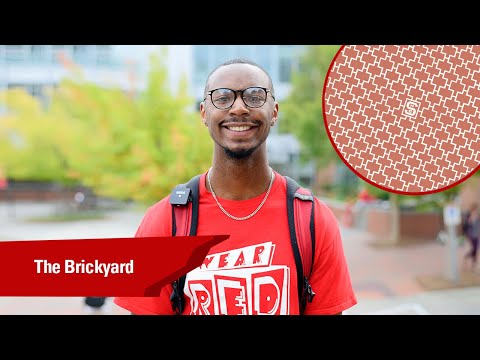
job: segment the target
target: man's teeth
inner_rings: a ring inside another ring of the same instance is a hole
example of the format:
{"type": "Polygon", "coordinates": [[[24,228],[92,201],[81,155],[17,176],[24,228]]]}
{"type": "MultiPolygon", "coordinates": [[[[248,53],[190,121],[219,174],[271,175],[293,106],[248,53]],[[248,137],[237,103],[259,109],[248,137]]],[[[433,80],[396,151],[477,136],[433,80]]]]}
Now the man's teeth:
{"type": "Polygon", "coordinates": [[[250,126],[237,126],[235,127],[228,127],[229,130],[234,131],[240,132],[241,131],[245,131],[250,129],[250,126]]]}

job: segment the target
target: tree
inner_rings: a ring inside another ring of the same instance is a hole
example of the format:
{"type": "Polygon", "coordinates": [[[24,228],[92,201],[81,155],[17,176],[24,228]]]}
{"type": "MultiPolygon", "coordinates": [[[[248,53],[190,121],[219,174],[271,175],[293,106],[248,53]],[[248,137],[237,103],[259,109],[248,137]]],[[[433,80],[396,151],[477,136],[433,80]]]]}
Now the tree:
{"type": "Polygon", "coordinates": [[[340,47],[339,45],[314,45],[305,47],[305,51],[299,59],[299,69],[292,74],[291,89],[288,96],[281,104],[281,118],[279,124],[279,131],[295,134],[301,145],[301,161],[313,161],[317,170],[335,164],[341,176],[341,181],[334,185],[334,191],[341,197],[351,197],[356,195],[358,179],[350,170],[344,169],[341,159],[336,152],[328,136],[324,121],[322,103],[324,85],[329,68],[340,47]]]}
{"type": "MultiPolygon", "coordinates": [[[[331,163],[340,164],[342,160],[336,152],[328,136],[323,116],[322,106],[324,83],[331,64],[341,46],[331,45],[315,45],[307,47],[301,57],[299,70],[292,75],[292,86],[288,98],[280,104],[282,117],[279,124],[281,132],[290,132],[296,135],[302,146],[302,160],[314,160],[317,167],[322,168],[331,163]]],[[[369,192],[378,197],[389,201],[392,209],[392,232],[389,240],[393,243],[397,242],[399,235],[399,215],[401,207],[415,199],[417,209],[436,206],[440,208],[444,203],[457,195],[460,190],[460,186],[456,186],[436,194],[419,197],[413,197],[409,195],[397,195],[366,183],[369,192]]],[[[357,186],[351,186],[352,182],[348,182],[349,186],[344,186],[350,193],[340,195],[347,196],[357,195],[361,183],[357,177],[357,186]]]]}
{"type": "Polygon", "coordinates": [[[307,47],[300,60],[299,71],[292,74],[292,81],[291,90],[286,100],[281,103],[282,117],[279,123],[280,131],[293,133],[299,140],[302,146],[302,160],[314,160],[318,167],[322,167],[333,161],[340,160],[333,148],[326,131],[324,124],[322,105],[323,90],[325,79],[331,63],[341,46],[333,45],[315,45],[307,47]]]}
{"type": "Polygon", "coordinates": [[[39,100],[28,94],[24,89],[14,88],[2,93],[0,97],[0,103],[6,107],[7,111],[0,119],[0,140],[0,162],[3,166],[8,177],[16,180],[53,181],[65,184],[71,183],[71,179],[64,173],[66,160],[60,149],[56,140],[61,138],[65,130],[54,119],[45,113],[39,100]]]}
{"type": "MultiPolygon", "coordinates": [[[[42,143],[56,150],[51,153],[43,153],[45,157],[59,166],[63,177],[90,187],[96,194],[118,199],[130,199],[150,203],[168,194],[174,185],[184,181],[208,167],[211,160],[212,144],[208,133],[202,125],[198,112],[192,111],[193,99],[188,96],[186,82],[182,79],[177,95],[170,92],[166,69],[160,56],[152,56],[146,89],[135,96],[118,88],[106,88],[84,80],[78,71],[70,78],[64,80],[50,92],[50,104],[46,109],[40,110],[32,105],[32,97],[19,107],[23,111],[7,115],[7,121],[14,122],[21,118],[27,120],[23,128],[18,130],[24,140],[30,132],[43,136],[42,143]],[[35,113],[34,123],[24,114],[35,113]]],[[[60,176],[56,176],[45,166],[42,172],[47,180],[58,180],[60,176]]],[[[32,159],[36,157],[39,147],[38,143],[33,143],[27,148],[32,159]]],[[[10,146],[8,150],[11,157],[17,157],[21,151],[10,146]]],[[[30,161],[18,160],[25,167],[30,167],[30,161]]],[[[18,177],[15,171],[8,174],[18,177]]]]}

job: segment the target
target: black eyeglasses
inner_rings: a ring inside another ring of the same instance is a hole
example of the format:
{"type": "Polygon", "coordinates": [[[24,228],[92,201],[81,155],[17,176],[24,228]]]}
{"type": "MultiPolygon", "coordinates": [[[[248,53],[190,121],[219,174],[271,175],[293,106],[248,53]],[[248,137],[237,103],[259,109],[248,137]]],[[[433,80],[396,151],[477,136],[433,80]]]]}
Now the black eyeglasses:
{"type": "Polygon", "coordinates": [[[223,110],[228,109],[232,107],[236,99],[236,94],[241,92],[241,97],[246,106],[250,108],[258,108],[264,105],[267,99],[267,95],[269,92],[275,101],[275,98],[269,89],[262,87],[249,87],[242,90],[234,90],[227,88],[220,88],[209,91],[205,97],[204,102],[208,95],[211,97],[212,103],[217,109],[223,110]]]}

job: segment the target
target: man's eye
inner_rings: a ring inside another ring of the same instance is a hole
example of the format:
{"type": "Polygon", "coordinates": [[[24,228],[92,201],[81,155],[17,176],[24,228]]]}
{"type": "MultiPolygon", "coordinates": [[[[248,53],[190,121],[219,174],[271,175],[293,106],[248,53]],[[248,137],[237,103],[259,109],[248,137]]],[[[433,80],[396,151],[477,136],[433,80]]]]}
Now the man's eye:
{"type": "Polygon", "coordinates": [[[247,98],[246,99],[246,100],[253,103],[257,103],[262,101],[264,100],[260,97],[256,96],[252,96],[247,98]]]}

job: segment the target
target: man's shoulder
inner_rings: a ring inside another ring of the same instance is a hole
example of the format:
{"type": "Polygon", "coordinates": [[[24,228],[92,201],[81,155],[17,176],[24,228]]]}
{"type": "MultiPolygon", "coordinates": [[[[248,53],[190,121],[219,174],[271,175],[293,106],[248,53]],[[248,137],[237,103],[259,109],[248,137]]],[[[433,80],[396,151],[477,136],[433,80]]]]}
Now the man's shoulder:
{"type": "MultiPolygon", "coordinates": [[[[316,216],[321,216],[319,217],[325,218],[325,217],[329,220],[333,217],[333,212],[330,206],[323,200],[318,196],[315,193],[310,187],[301,185],[301,184],[297,182],[298,185],[303,189],[309,192],[310,192],[313,197],[315,205],[315,210],[316,216]]],[[[288,176],[280,174],[279,174],[285,183],[285,185],[288,177],[288,176]]],[[[292,179],[295,181],[294,179],[290,177],[292,179]]]]}
{"type": "Polygon", "coordinates": [[[171,234],[171,206],[168,200],[170,196],[167,196],[158,201],[146,209],[143,219],[137,231],[137,236],[167,236],[171,234]]]}
{"type": "Polygon", "coordinates": [[[165,211],[170,208],[170,204],[169,200],[170,198],[170,194],[169,194],[151,205],[147,208],[146,213],[149,214],[156,214],[161,213],[165,211]]]}
{"type": "Polygon", "coordinates": [[[180,182],[173,186],[172,185],[172,190],[169,194],[158,201],[152,205],[147,209],[147,212],[152,212],[156,213],[161,212],[168,210],[170,211],[170,199],[172,195],[172,192],[179,186],[185,186],[192,180],[196,178],[200,179],[203,174],[205,173],[201,173],[196,175],[184,182],[180,182]]]}
{"type": "Polygon", "coordinates": [[[324,225],[327,224],[333,224],[333,225],[337,224],[339,220],[338,220],[334,210],[333,209],[332,205],[318,196],[314,195],[315,210],[315,214],[317,221],[321,221],[324,225]]]}

